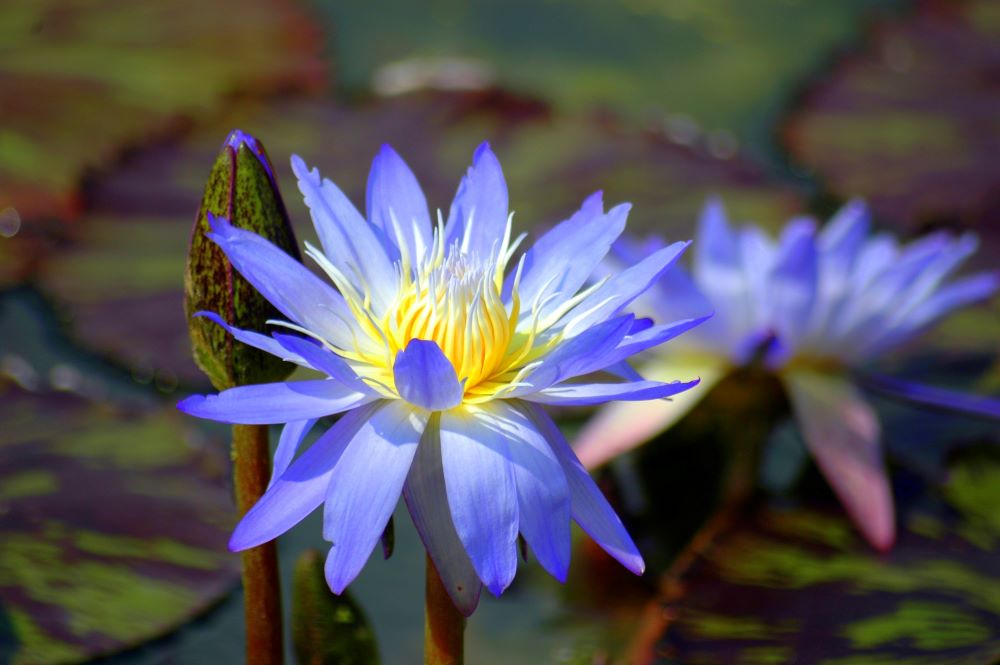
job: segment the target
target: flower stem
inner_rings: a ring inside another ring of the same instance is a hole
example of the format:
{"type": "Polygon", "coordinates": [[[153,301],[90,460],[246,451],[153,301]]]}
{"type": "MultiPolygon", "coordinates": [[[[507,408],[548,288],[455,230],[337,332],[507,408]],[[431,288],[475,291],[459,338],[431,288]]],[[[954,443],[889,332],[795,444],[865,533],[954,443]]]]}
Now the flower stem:
{"type": "Polygon", "coordinates": [[[462,665],[464,661],[464,640],[465,618],[457,609],[447,592],[434,564],[428,554],[426,561],[425,633],[425,665],[462,665]]]}
{"type": "MultiPolygon", "coordinates": [[[[283,658],[281,599],[276,545],[273,541],[242,552],[242,581],[243,585],[246,633],[246,665],[281,665],[283,658]]],[[[257,502],[266,489],[270,472],[270,456],[267,427],[259,425],[233,425],[233,443],[234,481],[238,512],[241,517],[257,502]]]]}

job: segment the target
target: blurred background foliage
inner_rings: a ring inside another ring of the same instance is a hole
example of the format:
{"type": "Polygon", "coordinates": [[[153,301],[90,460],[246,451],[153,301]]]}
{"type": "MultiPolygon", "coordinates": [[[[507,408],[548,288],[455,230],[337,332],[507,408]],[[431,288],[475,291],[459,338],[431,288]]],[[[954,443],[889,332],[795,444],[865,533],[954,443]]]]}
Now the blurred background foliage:
{"type": "MultiPolygon", "coordinates": [[[[379,144],[389,141],[407,157],[436,206],[446,206],[476,143],[489,138],[505,167],[520,229],[554,224],[600,187],[609,201],[633,201],[632,230],[688,239],[704,196],[720,193],[735,216],[773,227],[800,211],[824,215],[853,194],[870,198],[881,225],[907,236],[932,228],[976,229],[984,244],[974,263],[994,267],[1000,255],[1000,173],[994,163],[1000,136],[1000,10],[991,0],[700,0],[548,0],[529,2],[252,0],[248,1],[0,0],[0,665],[102,662],[117,665],[242,662],[242,620],[234,559],[223,550],[231,516],[225,430],[180,418],[171,407],[179,396],[208,386],[191,361],[180,297],[184,254],[206,176],[220,144],[233,126],[257,134],[272,156],[300,240],[313,237],[286,160],[296,151],[362,203],[367,167],[379,144]]],[[[881,402],[900,515],[901,539],[892,554],[877,557],[860,541],[805,458],[779,393],[738,378],[720,385],[676,430],[598,475],[629,520],[651,565],[643,579],[630,579],[581,538],[568,586],[561,587],[529,563],[502,600],[486,599],[468,627],[470,663],[535,663],[603,663],[614,657],[661,663],[990,663],[1000,654],[999,461],[996,426],[881,402]],[[713,510],[725,450],[740,436],[718,423],[750,421],[767,441],[762,496],[723,524],[711,543],[684,544],[713,510]]],[[[326,600],[369,655],[373,632],[383,664],[413,662],[421,646],[423,562],[409,519],[399,516],[394,558],[369,565],[352,589],[355,601],[326,600]]],[[[917,345],[880,363],[903,376],[993,394],[1000,392],[1000,302],[951,319],[917,345]]],[[[314,519],[280,541],[287,594],[298,555],[322,544],[314,519]]],[[[576,410],[561,415],[570,431],[587,415],[576,410]]]]}

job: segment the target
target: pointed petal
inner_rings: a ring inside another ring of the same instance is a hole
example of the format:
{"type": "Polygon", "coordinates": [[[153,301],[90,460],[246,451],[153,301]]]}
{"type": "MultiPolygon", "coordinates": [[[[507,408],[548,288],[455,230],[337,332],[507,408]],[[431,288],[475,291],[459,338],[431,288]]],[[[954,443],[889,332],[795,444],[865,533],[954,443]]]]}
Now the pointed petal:
{"type": "Polygon", "coordinates": [[[208,236],[220,246],[236,270],[285,316],[339,346],[348,347],[352,345],[352,331],[355,325],[354,319],[342,297],[334,288],[321,280],[298,262],[267,240],[256,234],[232,226],[227,220],[209,215],[212,231],[208,236]]]}
{"type": "MultiPolygon", "coordinates": [[[[585,200],[580,210],[545,234],[526,252],[519,289],[519,295],[524,306],[524,316],[531,317],[530,307],[540,295],[555,295],[550,304],[542,307],[540,318],[544,317],[567,298],[577,293],[610,250],[612,244],[623,232],[631,205],[627,204],[618,205],[606,214],[603,209],[602,192],[597,192],[585,200]]],[[[513,282],[513,273],[508,280],[508,288],[513,282]]]]}
{"type": "Polygon", "coordinates": [[[272,337],[256,332],[240,329],[228,324],[221,316],[213,312],[201,311],[192,316],[208,318],[228,332],[238,341],[271,354],[290,362],[305,366],[310,366],[304,359],[285,348],[272,337]]]}
{"type": "Polygon", "coordinates": [[[272,424],[320,417],[343,412],[357,407],[376,399],[372,395],[355,391],[334,380],[309,380],[305,381],[247,385],[225,390],[216,395],[193,395],[181,401],[177,406],[179,410],[193,416],[222,422],[238,424],[272,424]]]}
{"type": "Polygon", "coordinates": [[[614,276],[588,296],[569,313],[564,318],[564,331],[567,336],[574,336],[596,324],[618,314],[662,276],[669,267],[674,264],[690,243],[686,242],[676,242],[654,253],[639,263],[630,267],[614,276]]]}
{"type": "Polygon", "coordinates": [[[616,400],[636,401],[661,399],[680,393],[698,385],[699,381],[696,379],[688,382],[676,381],[668,383],[649,381],[614,383],[560,384],[535,393],[524,395],[523,399],[534,402],[562,406],[573,406],[594,405],[616,400]]]}
{"type": "Polygon", "coordinates": [[[508,457],[508,444],[504,435],[495,429],[489,412],[473,407],[465,407],[440,413],[440,436],[442,460],[448,502],[456,530],[481,580],[493,594],[498,595],[509,585],[515,575],[517,564],[516,542],[518,533],[518,516],[517,495],[514,477],[508,457]]]}
{"type": "Polygon", "coordinates": [[[316,419],[289,421],[283,428],[274,455],[271,479],[268,486],[272,487],[275,483],[288,468],[302,441],[317,421],[316,419]]]}
{"type": "Polygon", "coordinates": [[[403,489],[403,495],[417,531],[443,582],[455,605],[464,616],[471,616],[478,604],[482,584],[456,531],[447,498],[441,455],[440,434],[438,416],[433,416],[425,430],[403,489]]]}
{"type": "Polygon", "coordinates": [[[599,361],[612,352],[626,336],[634,323],[634,315],[625,315],[596,324],[582,333],[563,342],[539,360],[539,365],[523,380],[526,385],[515,388],[508,396],[515,397],[533,393],[559,382],[584,374],[594,372],[613,363],[614,358],[603,364],[599,361]]]}
{"type": "Polygon", "coordinates": [[[304,518],[322,503],[328,489],[330,476],[347,444],[380,404],[372,404],[352,411],[344,415],[288,468],[272,485],[258,502],[241,520],[234,531],[228,546],[231,551],[239,551],[253,547],[278,537],[304,518]]]}
{"type": "Polygon", "coordinates": [[[563,470],[545,437],[539,432],[527,414],[526,407],[515,400],[508,401],[499,400],[489,405],[498,428],[508,440],[508,452],[514,474],[518,500],[519,529],[543,568],[561,582],[565,583],[570,563],[571,541],[571,514],[568,484],[563,470]]]}
{"type": "Polygon", "coordinates": [[[293,155],[291,161],[293,171],[298,179],[298,186],[310,211],[316,231],[326,255],[339,270],[353,280],[360,293],[371,293],[373,305],[377,312],[382,312],[392,300],[396,292],[397,282],[394,278],[393,262],[386,250],[387,239],[381,229],[367,222],[340,189],[329,179],[321,179],[318,169],[309,169],[300,157],[293,155]]]}
{"type": "Polygon", "coordinates": [[[333,379],[356,392],[371,394],[375,393],[355,372],[345,360],[329,349],[309,339],[292,335],[276,333],[273,337],[286,352],[303,359],[309,367],[325,373],[333,379]]]}
{"type": "Polygon", "coordinates": [[[642,374],[651,380],[666,382],[680,376],[696,376],[701,379],[698,386],[669,400],[655,400],[635,402],[617,402],[604,406],[583,428],[574,441],[573,449],[585,468],[593,469],[639,445],[672,426],[691,410],[725,374],[727,367],[725,358],[705,356],[697,359],[691,358],[664,359],[642,368],[642,374]]]}
{"type": "Polygon", "coordinates": [[[824,475],[837,494],[855,523],[873,547],[881,551],[890,549],[895,539],[895,522],[892,496],[882,455],[879,424],[875,413],[846,377],[797,369],[782,375],[793,409],[807,445],[824,475]]]}
{"type": "Polygon", "coordinates": [[[673,339],[700,325],[712,317],[712,313],[699,317],[675,321],[667,324],[653,326],[637,332],[631,331],[616,348],[614,353],[609,357],[614,362],[618,362],[646,350],[657,346],[673,339]]]}
{"type": "Polygon", "coordinates": [[[332,590],[339,594],[360,572],[379,540],[397,504],[420,438],[427,421],[427,415],[398,400],[385,401],[359,429],[341,456],[330,477],[324,512],[324,538],[333,543],[326,562],[326,578],[332,590]]]}
{"type": "Polygon", "coordinates": [[[603,494],[580,463],[556,425],[542,409],[534,405],[525,405],[537,428],[547,440],[565,473],[570,493],[572,517],[589,536],[610,555],[635,574],[640,575],[646,570],[643,559],[620,519],[609,504],[603,494]]]}
{"type": "Polygon", "coordinates": [[[505,235],[508,218],[508,192],[500,164],[487,142],[483,142],[475,152],[472,164],[459,186],[450,209],[445,236],[447,246],[457,241],[470,253],[476,254],[484,259],[498,248],[505,235]]]}
{"type": "Polygon", "coordinates": [[[396,388],[402,398],[410,403],[430,411],[446,410],[462,402],[464,390],[451,363],[435,342],[417,339],[413,339],[408,343],[406,348],[397,354],[393,369],[396,388]]]}
{"type": "Polygon", "coordinates": [[[794,346],[803,335],[810,318],[817,297],[818,257],[815,239],[815,224],[810,220],[805,219],[790,223],[783,232],[773,266],[766,285],[771,321],[786,348],[794,346]]]}
{"type": "Polygon", "coordinates": [[[831,268],[831,273],[846,274],[852,267],[868,235],[870,227],[870,213],[864,200],[854,199],[842,206],[824,227],[818,237],[818,243],[823,259],[831,268]]]}
{"type": "Polygon", "coordinates": [[[887,376],[868,374],[861,378],[863,387],[887,396],[904,400],[911,403],[930,406],[968,415],[979,416],[994,420],[1000,420],[1000,399],[940,388],[887,376]]]}
{"type": "Polygon", "coordinates": [[[400,156],[389,145],[383,145],[373,162],[368,181],[367,192],[368,220],[380,228],[400,252],[408,255],[412,263],[416,262],[430,245],[432,236],[431,223],[425,196],[414,174],[400,156]]]}

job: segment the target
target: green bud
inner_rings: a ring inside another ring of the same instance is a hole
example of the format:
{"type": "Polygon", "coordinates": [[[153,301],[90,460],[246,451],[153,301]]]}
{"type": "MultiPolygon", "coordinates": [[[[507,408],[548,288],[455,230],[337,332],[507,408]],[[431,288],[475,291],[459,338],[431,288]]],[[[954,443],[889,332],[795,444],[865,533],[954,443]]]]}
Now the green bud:
{"type": "Polygon", "coordinates": [[[334,595],[327,586],[322,555],[317,550],[306,550],[296,562],[293,581],[292,630],[293,648],[299,665],[374,665],[379,662],[374,636],[365,617],[347,592],[339,596],[334,595]]]}
{"type": "Polygon", "coordinates": [[[214,312],[235,327],[264,332],[266,320],[281,316],[232,266],[220,248],[207,237],[209,213],[229,220],[234,226],[254,232],[266,238],[295,258],[300,257],[293,231],[268,158],[261,144],[254,137],[235,129],[228,137],[211,170],[192,233],[185,274],[185,307],[195,362],[207,375],[216,389],[221,390],[239,385],[280,381],[291,373],[293,366],[263,352],[235,341],[225,330],[208,319],[192,316],[199,311],[214,312]]]}

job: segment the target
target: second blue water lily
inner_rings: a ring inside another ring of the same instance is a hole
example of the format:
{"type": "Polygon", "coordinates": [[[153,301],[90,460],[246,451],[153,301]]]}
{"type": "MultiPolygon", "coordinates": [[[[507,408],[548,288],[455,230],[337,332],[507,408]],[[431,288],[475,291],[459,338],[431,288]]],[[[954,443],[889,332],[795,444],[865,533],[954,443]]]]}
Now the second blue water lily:
{"type": "MultiPolygon", "coordinates": [[[[856,200],[846,205],[820,230],[812,218],[791,219],[775,241],[756,226],[732,228],[719,201],[711,201],[701,215],[691,273],[678,265],[668,270],[658,286],[635,303],[635,311],[663,320],[715,310],[715,317],[642,367],[652,377],[686,370],[702,377],[703,385],[671,402],[610,405],[589,423],[578,439],[576,451],[587,467],[595,467],[672,425],[729,370],[756,361],[776,374],[784,385],[808,449],[863,534],[877,549],[889,549],[896,537],[893,502],[882,455],[880,426],[874,411],[852,381],[872,360],[912,339],[956,309],[992,296],[1000,282],[1000,275],[991,272],[950,279],[960,264],[976,250],[976,238],[936,232],[904,245],[887,233],[871,236],[867,206],[856,200]]],[[[902,392],[909,399],[1000,418],[1000,404],[995,400],[967,397],[881,378],[882,389],[902,392]]],[[[626,241],[616,245],[617,264],[636,262],[663,244],[654,238],[645,245],[626,241]]]]}
{"type": "Polygon", "coordinates": [[[207,313],[241,341],[323,374],[323,378],[234,388],[215,395],[190,397],[178,406],[191,415],[232,423],[286,424],[274,459],[274,479],[266,494],[238,525],[229,546],[238,551],[274,539],[324,504],[324,537],[332,543],[326,565],[327,582],[340,593],[362,570],[402,495],[422,539],[457,607],[468,615],[476,606],[482,584],[499,595],[515,577],[519,533],[547,572],[564,581],[569,564],[571,519],[628,569],[640,574],[644,561],[621,523],[541,405],[593,405],[615,400],[650,400],[678,394],[697,383],[645,381],[626,364],[630,357],[696,326],[702,317],[653,325],[624,311],[679,258],[688,243],[667,245],[630,267],[593,285],[587,281],[625,226],[628,204],[605,211],[600,193],[591,196],[571,218],[553,228],[515,261],[520,238],[512,238],[506,183],[496,158],[486,143],[479,148],[446,216],[432,220],[423,192],[405,162],[387,145],[376,157],[367,184],[367,220],[333,183],[295,157],[292,164],[323,248],[306,248],[332,285],[260,237],[215,218],[211,235],[238,271],[287,317],[273,323],[287,332],[270,335],[233,328],[215,314],[207,313]],[[319,417],[345,414],[293,462],[300,443],[319,417]]]}

